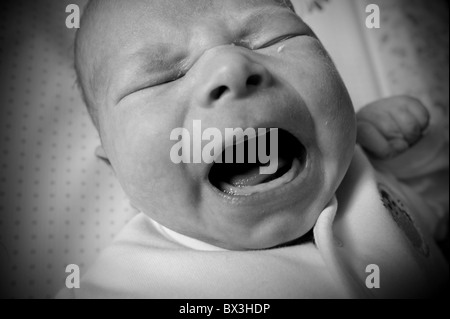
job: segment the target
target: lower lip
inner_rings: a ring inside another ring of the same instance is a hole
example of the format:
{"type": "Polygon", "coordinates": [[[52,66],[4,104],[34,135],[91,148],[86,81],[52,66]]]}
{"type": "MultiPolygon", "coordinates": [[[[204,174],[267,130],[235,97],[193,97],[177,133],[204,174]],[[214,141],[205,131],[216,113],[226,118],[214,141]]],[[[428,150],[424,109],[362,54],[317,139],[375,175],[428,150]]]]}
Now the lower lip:
{"type": "MultiPolygon", "coordinates": [[[[234,205],[250,205],[268,203],[288,197],[291,198],[295,198],[295,196],[291,196],[291,192],[296,192],[298,187],[306,177],[311,169],[310,165],[309,154],[303,164],[297,158],[293,161],[297,161],[298,165],[293,164],[291,169],[279,179],[282,179],[287,175],[293,174],[285,179],[282,183],[278,181],[279,185],[274,185],[266,190],[259,192],[250,192],[252,193],[243,195],[223,192],[214,186],[209,182],[209,186],[213,191],[217,195],[226,203],[234,205]]],[[[275,180],[270,183],[277,183],[277,180],[275,180]]]]}
{"type": "Polygon", "coordinates": [[[225,194],[233,196],[250,196],[256,194],[260,194],[272,191],[285,185],[291,182],[298,176],[301,170],[301,165],[299,159],[294,159],[292,163],[291,168],[282,176],[270,182],[257,185],[253,186],[243,187],[238,187],[234,186],[224,183],[221,188],[225,194]]]}

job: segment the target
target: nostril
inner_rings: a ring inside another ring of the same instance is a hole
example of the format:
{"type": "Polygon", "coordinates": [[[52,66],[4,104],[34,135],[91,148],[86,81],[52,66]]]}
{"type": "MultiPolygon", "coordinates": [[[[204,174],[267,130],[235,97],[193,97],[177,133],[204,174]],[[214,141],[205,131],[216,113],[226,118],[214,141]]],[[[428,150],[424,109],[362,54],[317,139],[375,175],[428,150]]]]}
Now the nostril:
{"type": "Polygon", "coordinates": [[[211,91],[210,96],[211,99],[214,100],[219,100],[225,92],[229,90],[227,86],[221,86],[211,91]]]}
{"type": "Polygon", "coordinates": [[[262,81],[262,77],[259,75],[251,75],[247,80],[246,86],[257,86],[261,85],[262,81]]]}

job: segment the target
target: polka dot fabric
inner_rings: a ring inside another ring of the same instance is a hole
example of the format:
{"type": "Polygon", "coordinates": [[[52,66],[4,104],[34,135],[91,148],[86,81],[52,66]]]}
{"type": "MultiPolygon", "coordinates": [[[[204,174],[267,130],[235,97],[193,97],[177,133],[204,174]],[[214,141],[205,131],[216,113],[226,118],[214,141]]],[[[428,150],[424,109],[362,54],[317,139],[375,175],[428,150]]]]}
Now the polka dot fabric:
{"type": "Polygon", "coordinates": [[[20,0],[2,2],[0,12],[0,78],[0,133],[1,144],[0,177],[0,248],[2,297],[13,298],[51,298],[65,283],[65,269],[67,264],[78,264],[83,272],[103,248],[108,245],[120,229],[134,214],[122,190],[110,170],[93,155],[99,140],[81,100],[75,84],[75,73],[73,69],[73,40],[75,32],[65,27],[66,5],[76,2],[47,0],[35,1],[20,0]]]}

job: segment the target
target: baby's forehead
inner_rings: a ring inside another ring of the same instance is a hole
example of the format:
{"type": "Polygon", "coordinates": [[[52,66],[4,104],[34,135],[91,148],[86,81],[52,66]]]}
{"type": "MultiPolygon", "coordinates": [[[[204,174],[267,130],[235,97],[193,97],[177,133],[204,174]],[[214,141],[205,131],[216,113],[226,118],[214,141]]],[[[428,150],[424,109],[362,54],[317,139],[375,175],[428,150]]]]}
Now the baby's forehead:
{"type": "Polygon", "coordinates": [[[108,10],[111,12],[115,9],[120,9],[121,13],[127,8],[131,9],[138,8],[143,12],[152,12],[165,17],[179,17],[188,14],[199,13],[201,14],[212,9],[227,10],[231,10],[235,8],[243,9],[256,8],[258,7],[272,4],[277,6],[288,7],[293,10],[295,10],[290,0],[169,0],[133,0],[129,1],[117,0],[91,0],[91,2],[97,2],[96,7],[108,10]],[[118,4],[123,4],[122,8],[118,4]]]}
{"type": "Polygon", "coordinates": [[[91,0],[86,12],[86,20],[83,33],[88,34],[85,53],[91,64],[88,68],[92,74],[90,79],[91,89],[97,94],[103,95],[100,91],[109,78],[113,77],[111,72],[124,62],[122,58],[127,55],[127,59],[134,56],[128,53],[136,51],[141,47],[146,48],[146,53],[152,51],[155,58],[165,55],[164,45],[177,46],[186,46],[187,39],[193,37],[193,32],[199,28],[210,35],[215,36],[222,36],[225,28],[237,34],[244,29],[248,29],[257,24],[266,24],[272,12],[289,9],[294,10],[289,0],[143,0],[122,1],[116,0],[91,0]],[[235,23],[245,16],[253,16],[257,17],[250,23],[235,23]],[[148,47],[154,48],[159,50],[147,50],[148,47]]]}
{"type": "MultiPolygon", "coordinates": [[[[229,18],[231,20],[238,15],[244,14],[248,11],[255,11],[272,8],[274,10],[281,8],[288,8],[295,11],[290,0],[169,0],[133,0],[129,1],[115,0],[91,0],[88,9],[91,20],[98,20],[97,27],[100,23],[104,26],[101,30],[116,33],[118,29],[126,30],[130,33],[137,30],[150,26],[161,29],[165,28],[176,27],[181,31],[189,28],[203,17],[229,18]]],[[[149,34],[149,36],[154,36],[158,34],[149,34]]]]}

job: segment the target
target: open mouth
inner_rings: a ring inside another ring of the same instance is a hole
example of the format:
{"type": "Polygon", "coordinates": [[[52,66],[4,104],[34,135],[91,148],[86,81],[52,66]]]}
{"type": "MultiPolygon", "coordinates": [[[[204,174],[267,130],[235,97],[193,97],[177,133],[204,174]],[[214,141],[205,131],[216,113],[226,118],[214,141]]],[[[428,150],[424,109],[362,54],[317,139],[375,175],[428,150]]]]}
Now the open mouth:
{"type": "MultiPolygon", "coordinates": [[[[267,192],[281,187],[293,181],[302,171],[306,165],[307,151],[303,144],[296,137],[284,130],[278,129],[278,166],[276,172],[272,174],[261,174],[261,168],[268,167],[270,163],[261,163],[256,155],[256,163],[249,162],[249,146],[252,141],[256,146],[256,154],[258,154],[259,137],[255,137],[256,141],[245,139],[244,143],[245,157],[243,163],[236,163],[237,144],[232,146],[234,156],[233,163],[225,163],[225,149],[222,154],[222,163],[216,163],[212,166],[208,177],[211,184],[220,191],[228,195],[237,196],[250,196],[259,193],[267,192]]],[[[270,145],[269,130],[266,140],[266,150],[271,150],[270,145]]]]}

